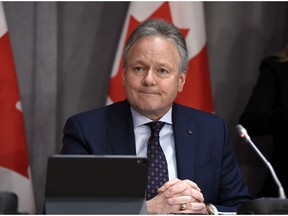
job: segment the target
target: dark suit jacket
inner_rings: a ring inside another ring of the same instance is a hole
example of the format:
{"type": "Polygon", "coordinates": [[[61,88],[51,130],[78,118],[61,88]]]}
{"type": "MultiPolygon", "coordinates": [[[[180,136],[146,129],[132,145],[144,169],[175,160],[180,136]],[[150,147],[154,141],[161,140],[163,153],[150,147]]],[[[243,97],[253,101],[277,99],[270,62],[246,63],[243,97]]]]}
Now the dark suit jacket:
{"type": "MultiPolygon", "coordinates": [[[[189,179],[197,183],[201,189],[206,202],[214,203],[220,211],[236,211],[238,206],[250,199],[247,189],[242,180],[242,174],[239,168],[231,145],[229,141],[227,128],[225,122],[215,115],[186,107],[174,103],[172,114],[176,153],[178,176],[179,179],[189,179]],[[188,132],[192,130],[192,134],[188,132]]],[[[63,147],[61,154],[80,154],[111,155],[136,155],[133,124],[130,106],[126,100],[106,107],[82,113],[74,116],[68,119],[64,128],[63,147]]]]}

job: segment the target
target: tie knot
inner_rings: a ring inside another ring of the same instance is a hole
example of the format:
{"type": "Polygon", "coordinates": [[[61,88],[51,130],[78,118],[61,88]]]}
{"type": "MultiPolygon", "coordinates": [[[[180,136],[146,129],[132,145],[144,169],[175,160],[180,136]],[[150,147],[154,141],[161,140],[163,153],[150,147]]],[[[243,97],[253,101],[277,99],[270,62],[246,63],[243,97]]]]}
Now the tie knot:
{"type": "Polygon", "coordinates": [[[153,121],[155,122],[151,122],[147,123],[148,127],[149,125],[151,129],[151,133],[155,136],[159,136],[159,133],[162,128],[165,124],[165,122],[157,121],[153,121]]]}

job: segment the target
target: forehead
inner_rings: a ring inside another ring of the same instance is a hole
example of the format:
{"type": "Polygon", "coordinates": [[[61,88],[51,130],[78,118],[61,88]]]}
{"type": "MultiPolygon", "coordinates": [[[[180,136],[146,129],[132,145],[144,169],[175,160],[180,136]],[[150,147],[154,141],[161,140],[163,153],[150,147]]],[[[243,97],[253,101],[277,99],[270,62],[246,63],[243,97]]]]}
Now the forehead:
{"type": "Polygon", "coordinates": [[[153,46],[158,43],[164,44],[168,45],[177,49],[175,42],[171,39],[163,36],[155,35],[150,35],[148,36],[144,36],[137,39],[135,41],[132,45],[131,47],[140,45],[145,44],[146,46],[150,44],[153,46]]]}
{"type": "Polygon", "coordinates": [[[165,56],[171,56],[175,57],[180,58],[180,54],[179,53],[176,45],[171,39],[159,36],[146,36],[140,38],[136,40],[130,48],[128,53],[130,53],[134,55],[146,53],[146,54],[159,55],[164,57],[165,56]]]}

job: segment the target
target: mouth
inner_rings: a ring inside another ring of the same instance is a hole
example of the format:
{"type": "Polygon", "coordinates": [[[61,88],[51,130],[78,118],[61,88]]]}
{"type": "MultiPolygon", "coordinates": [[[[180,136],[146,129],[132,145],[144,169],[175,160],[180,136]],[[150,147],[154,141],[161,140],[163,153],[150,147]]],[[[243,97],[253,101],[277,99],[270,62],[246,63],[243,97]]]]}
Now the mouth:
{"type": "Polygon", "coordinates": [[[139,91],[140,94],[149,95],[160,95],[160,93],[151,91],[139,91]]]}

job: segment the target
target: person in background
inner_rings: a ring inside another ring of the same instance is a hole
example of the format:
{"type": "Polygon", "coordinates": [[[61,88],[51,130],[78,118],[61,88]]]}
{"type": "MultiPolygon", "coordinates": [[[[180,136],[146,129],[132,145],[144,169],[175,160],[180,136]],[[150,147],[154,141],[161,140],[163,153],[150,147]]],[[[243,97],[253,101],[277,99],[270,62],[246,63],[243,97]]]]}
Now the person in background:
{"type": "Polygon", "coordinates": [[[190,213],[201,214],[211,214],[220,211],[236,211],[238,207],[251,199],[246,186],[228,135],[227,126],[224,120],[213,114],[186,107],[174,102],[177,95],[184,87],[188,62],[188,55],[185,39],[178,29],[172,24],[160,19],[151,19],[138,26],[130,36],[126,44],[123,56],[123,83],[127,99],[104,107],[75,115],[69,118],[64,126],[63,147],[60,154],[126,155],[147,156],[150,160],[149,174],[147,180],[147,208],[148,214],[190,213]],[[153,184],[154,173],[158,173],[155,182],[161,177],[158,186],[153,184]],[[158,157],[158,161],[154,161],[154,157],[158,157]]]}
{"type": "MultiPolygon", "coordinates": [[[[256,85],[255,85],[251,96],[242,115],[241,114],[239,122],[247,129],[251,137],[251,138],[268,134],[273,135],[273,146],[271,164],[274,168],[277,175],[283,187],[286,194],[288,193],[288,168],[286,167],[287,163],[286,157],[287,157],[286,150],[288,143],[288,135],[287,137],[288,129],[288,38],[286,44],[283,49],[279,54],[269,56],[263,59],[260,65],[260,73],[256,85]]],[[[268,175],[263,187],[257,196],[262,197],[278,197],[279,195],[278,188],[271,175],[268,175]]]]}

